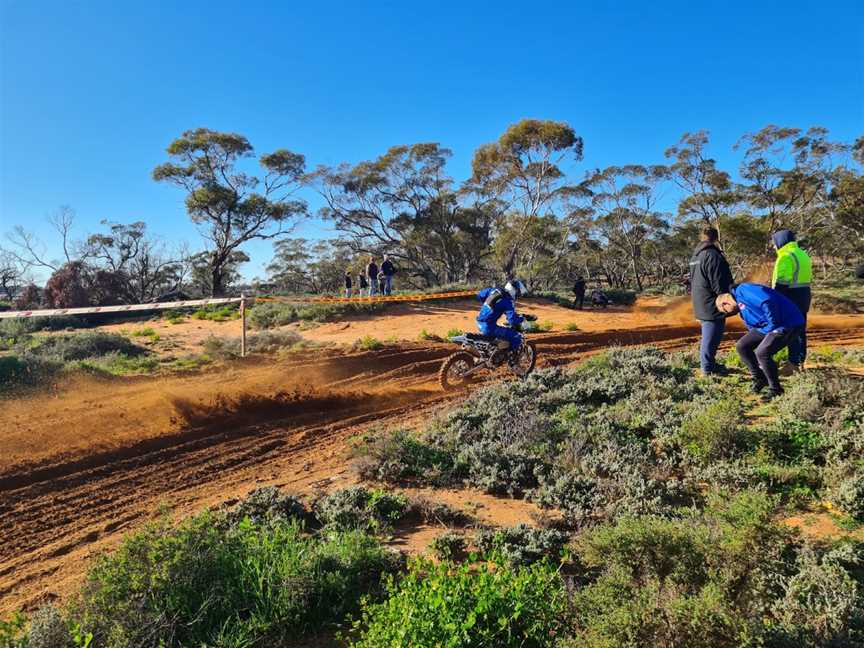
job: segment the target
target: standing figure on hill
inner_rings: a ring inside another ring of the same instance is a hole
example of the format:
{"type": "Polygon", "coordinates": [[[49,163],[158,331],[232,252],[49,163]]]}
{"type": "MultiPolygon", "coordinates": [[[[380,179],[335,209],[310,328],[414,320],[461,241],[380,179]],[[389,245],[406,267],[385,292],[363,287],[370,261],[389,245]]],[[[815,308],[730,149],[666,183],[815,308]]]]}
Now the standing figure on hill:
{"type": "Polygon", "coordinates": [[[370,256],[369,261],[365,269],[369,287],[369,297],[373,296],[377,294],[378,286],[378,279],[379,269],[375,261],[374,257],[370,256]]]}
{"type": "Polygon", "coordinates": [[[368,296],[368,291],[367,289],[368,285],[366,277],[364,273],[358,273],[358,282],[359,296],[361,297],[368,296]]]}
{"type": "Polygon", "coordinates": [[[812,261],[807,253],[799,247],[794,233],[789,230],[780,230],[773,235],[772,240],[777,256],[772,277],[772,287],[793,302],[800,310],[805,321],[798,336],[789,342],[789,365],[784,368],[784,376],[803,368],[806,357],[806,328],[807,316],[811,302],[812,261]]]}
{"type": "Polygon", "coordinates": [[[730,267],[719,245],[717,228],[707,227],[701,232],[701,241],[697,246],[690,261],[690,289],[694,316],[701,324],[700,364],[703,375],[727,375],[726,366],[716,362],[716,354],[725,329],[726,315],[718,309],[715,303],[718,296],[729,292],[733,279],[730,267]]]}
{"type": "Polygon", "coordinates": [[[349,299],[352,295],[352,277],[351,270],[347,269],[345,273],[344,278],[345,297],[349,299]]]}
{"type": "Polygon", "coordinates": [[[728,293],[719,295],[716,300],[717,309],[727,315],[739,313],[749,331],[735,345],[741,359],[749,369],[753,380],[752,390],[758,394],[767,386],[769,390],[764,400],[770,400],[783,393],[779,378],[779,372],[773,356],[797,338],[806,322],[798,307],[789,299],[777,291],[758,284],[744,283],[731,288],[728,293]]]}
{"type": "Polygon", "coordinates": [[[576,279],[573,286],[573,292],[575,296],[574,302],[574,306],[581,310],[583,309],[586,289],[586,281],[580,274],[576,279]]]}
{"type": "Polygon", "coordinates": [[[522,337],[517,329],[525,318],[517,313],[515,303],[518,298],[527,294],[527,289],[521,280],[509,280],[503,288],[495,287],[484,288],[477,295],[477,299],[484,303],[476,318],[478,329],[481,334],[493,337],[498,339],[498,348],[493,356],[493,361],[500,361],[511,349],[515,351],[521,345],[522,337]],[[502,315],[506,316],[509,327],[504,327],[497,324],[502,315]]]}
{"type": "Polygon", "coordinates": [[[383,294],[388,296],[392,294],[392,288],[393,276],[396,274],[397,270],[392,261],[390,260],[389,255],[385,254],[381,265],[380,272],[382,276],[383,286],[382,290],[383,294]]]}

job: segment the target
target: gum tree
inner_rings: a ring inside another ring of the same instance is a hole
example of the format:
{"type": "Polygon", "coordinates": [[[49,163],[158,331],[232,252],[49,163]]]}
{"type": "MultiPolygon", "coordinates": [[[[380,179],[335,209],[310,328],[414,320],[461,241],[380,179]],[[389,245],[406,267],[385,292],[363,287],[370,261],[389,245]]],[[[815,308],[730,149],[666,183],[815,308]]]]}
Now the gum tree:
{"type": "Polygon", "coordinates": [[[283,149],[261,155],[257,160],[262,171],[256,176],[241,169],[246,160],[254,156],[254,149],[245,136],[199,128],[185,132],[166,149],[171,160],[156,167],[153,172],[153,180],[174,184],[186,192],[186,210],[209,244],[204,257],[199,260],[209,275],[206,285],[213,296],[223,294],[243,244],[256,239],[273,239],[291,231],[298,220],[307,214],[307,203],[294,197],[305,169],[305,156],[283,149]]]}

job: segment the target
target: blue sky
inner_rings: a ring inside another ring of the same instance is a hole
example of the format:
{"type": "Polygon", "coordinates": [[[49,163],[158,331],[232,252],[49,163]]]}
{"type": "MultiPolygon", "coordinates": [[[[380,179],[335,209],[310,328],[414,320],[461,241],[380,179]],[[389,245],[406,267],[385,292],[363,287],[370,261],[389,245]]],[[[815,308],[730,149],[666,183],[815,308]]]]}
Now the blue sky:
{"type": "MultiPolygon", "coordinates": [[[[147,221],[153,232],[168,240],[184,239],[197,248],[201,242],[184,211],[181,191],[150,179],[151,168],[166,159],[164,148],[184,130],[200,126],[243,133],[260,153],[283,147],[305,154],[310,166],[373,158],[395,144],[437,140],[454,151],[450,173],[459,180],[467,176],[473,151],[524,116],[568,121],[585,139],[585,161],[572,172],[613,164],[663,162],[662,152],[687,130],[710,129],[713,155],[728,168],[738,163],[731,147],[741,134],[771,123],[792,126],[825,125],[836,139],[850,140],[864,132],[864,3],[858,1],[792,2],[401,2],[139,2],[0,0],[0,236],[19,223],[47,239],[46,214],[68,203],[78,212],[80,232],[92,231],[102,219],[147,221]]],[[[243,274],[260,275],[272,252],[268,242],[248,246],[253,259],[243,274]]],[[[328,236],[323,224],[314,220],[300,229],[303,236],[328,236]]]]}

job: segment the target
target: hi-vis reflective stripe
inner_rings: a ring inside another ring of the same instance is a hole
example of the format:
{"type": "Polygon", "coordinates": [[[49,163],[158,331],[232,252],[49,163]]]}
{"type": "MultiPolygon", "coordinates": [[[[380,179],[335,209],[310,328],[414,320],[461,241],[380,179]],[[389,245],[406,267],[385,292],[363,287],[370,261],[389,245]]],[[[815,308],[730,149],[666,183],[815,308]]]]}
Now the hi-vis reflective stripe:
{"type": "MultiPolygon", "coordinates": [[[[202,306],[235,303],[239,303],[244,300],[237,298],[220,298],[141,304],[75,308],[0,312],[0,319],[40,317],[46,317],[64,315],[79,315],[101,313],[132,312],[138,311],[159,310],[192,306],[202,306]]],[[[246,301],[251,301],[251,298],[246,298],[246,301]]]]}

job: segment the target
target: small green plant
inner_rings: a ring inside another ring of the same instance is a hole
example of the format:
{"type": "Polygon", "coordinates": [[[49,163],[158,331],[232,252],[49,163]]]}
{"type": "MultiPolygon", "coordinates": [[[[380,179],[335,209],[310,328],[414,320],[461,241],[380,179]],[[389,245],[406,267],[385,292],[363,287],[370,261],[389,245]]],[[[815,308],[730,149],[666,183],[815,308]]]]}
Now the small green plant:
{"type": "Polygon", "coordinates": [[[137,330],[131,333],[131,337],[147,338],[153,343],[159,341],[162,337],[152,328],[148,327],[146,328],[137,330]]]}
{"type": "Polygon", "coordinates": [[[548,321],[537,322],[537,330],[542,332],[546,332],[554,330],[555,325],[552,321],[548,321]]]}
{"type": "Polygon", "coordinates": [[[369,351],[377,350],[383,347],[383,343],[372,335],[367,335],[357,340],[354,344],[354,349],[369,351]]]}
{"type": "Polygon", "coordinates": [[[421,341],[432,341],[439,342],[443,341],[441,337],[435,334],[429,332],[424,328],[417,337],[421,341]]]}
{"type": "Polygon", "coordinates": [[[464,332],[460,329],[456,328],[452,328],[448,330],[446,334],[445,339],[449,339],[454,337],[461,336],[464,332]]]}
{"type": "Polygon", "coordinates": [[[404,516],[408,509],[407,499],[401,494],[391,494],[381,490],[368,490],[362,487],[354,487],[337,491],[318,500],[314,505],[315,515],[323,526],[338,530],[348,530],[357,529],[379,533],[385,533],[404,516]]]}
{"type": "Polygon", "coordinates": [[[569,332],[574,332],[580,330],[578,325],[576,323],[572,322],[565,325],[565,330],[569,332]]]}

